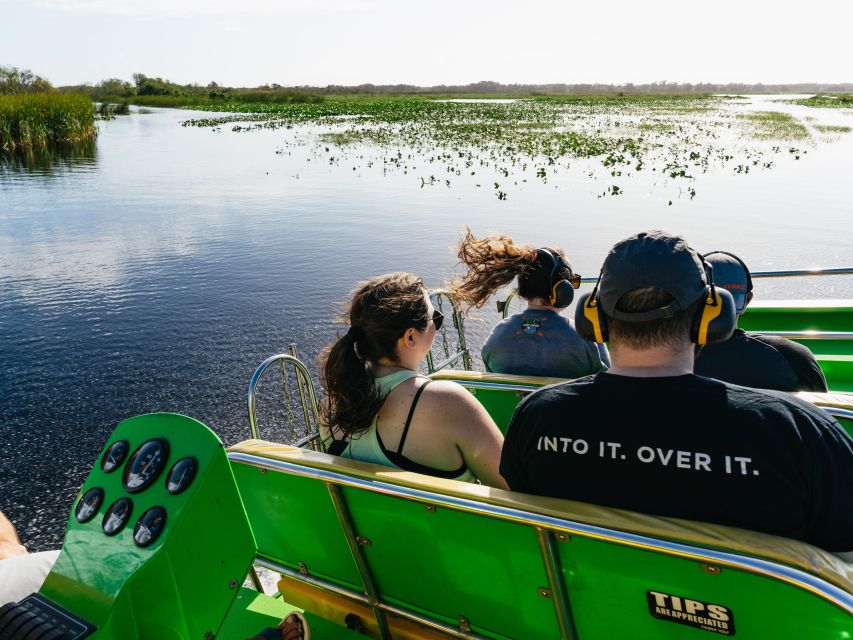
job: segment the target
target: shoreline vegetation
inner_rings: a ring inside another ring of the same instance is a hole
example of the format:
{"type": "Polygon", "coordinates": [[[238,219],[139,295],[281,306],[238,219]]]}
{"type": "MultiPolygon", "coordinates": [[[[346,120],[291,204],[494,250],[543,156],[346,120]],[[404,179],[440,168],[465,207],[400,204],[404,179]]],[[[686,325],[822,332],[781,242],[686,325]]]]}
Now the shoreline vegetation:
{"type": "Polygon", "coordinates": [[[81,94],[63,94],[54,89],[49,82],[28,70],[0,67],[0,151],[29,153],[36,150],[92,141],[97,137],[93,104],[89,97],[81,94]]]}
{"type": "Polygon", "coordinates": [[[845,94],[841,93],[831,95],[825,94],[814,95],[808,98],[791,100],[786,102],[798,105],[821,108],[840,108],[853,109],[853,93],[845,94]]]}
{"type": "Polygon", "coordinates": [[[79,143],[94,139],[97,135],[94,110],[91,101],[87,96],[76,94],[37,93],[8,96],[0,96],[0,149],[11,152],[79,143]]]}
{"type": "Polygon", "coordinates": [[[478,187],[493,185],[498,199],[506,199],[508,188],[531,179],[548,183],[570,168],[572,160],[597,159],[601,166],[586,173],[604,182],[600,196],[624,194],[620,181],[633,175],[655,173],[666,181],[685,181],[683,192],[694,198],[694,177],[720,166],[741,174],[774,166],[774,155],[808,153],[790,143],[808,143],[813,133],[840,134],[850,129],[809,127],[792,116],[772,111],[736,114],[729,108],[747,93],[812,92],[813,97],[779,101],[814,106],[853,107],[853,85],[772,85],[655,83],[615,85],[594,84],[510,85],[488,82],[454,86],[375,85],[311,87],[264,86],[252,88],[223,87],[216,83],[182,85],[136,73],[132,83],[113,78],[94,84],[55,88],[30,71],[0,67],[0,150],[30,149],[96,139],[96,118],[107,119],[130,113],[130,106],[183,108],[228,114],[184,121],[182,125],[220,129],[225,126],[235,132],[319,125],[312,144],[332,164],[361,160],[347,157],[354,144],[368,143],[380,154],[373,160],[365,160],[367,169],[379,161],[386,170],[417,171],[422,186],[446,185],[466,178],[478,187]],[[428,165],[439,163],[438,172],[422,174],[411,154],[422,156],[428,165]],[[738,144],[721,132],[728,130],[744,136],[738,144]]]}

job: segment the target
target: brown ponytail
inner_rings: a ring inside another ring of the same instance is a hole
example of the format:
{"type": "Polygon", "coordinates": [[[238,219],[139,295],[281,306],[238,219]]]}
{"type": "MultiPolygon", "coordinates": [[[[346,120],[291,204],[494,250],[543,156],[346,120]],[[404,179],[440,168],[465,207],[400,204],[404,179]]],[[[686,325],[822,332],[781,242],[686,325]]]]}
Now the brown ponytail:
{"type": "Polygon", "coordinates": [[[516,276],[519,280],[519,295],[528,300],[539,297],[547,298],[550,294],[549,271],[538,261],[538,250],[532,247],[516,245],[510,236],[494,234],[478,240],[467,227],[458,247],[458,259],[468,270],[462,277],[451,282],[451,291],[462,303],[469,307],[482,307],[486,301],[497,289],[510,283],[516,276]]]}
{"type": "Polygon", "coordinates": [[[375,387],[370,369],[382,357],[396,362],[398,357],[396,349],[398,339],[411,327],[424,331],[430,321],[422,278],[406,273],[393,273],[376,277],[360,285],[354,292],[341,320],[350,324],[350,329],[333,344],[326,347],[320,357],[321,382],[327,395],[323,418],[332,434],[339,430],[347,436],[365,431],[381,407],[384,399],[375,387]]]}

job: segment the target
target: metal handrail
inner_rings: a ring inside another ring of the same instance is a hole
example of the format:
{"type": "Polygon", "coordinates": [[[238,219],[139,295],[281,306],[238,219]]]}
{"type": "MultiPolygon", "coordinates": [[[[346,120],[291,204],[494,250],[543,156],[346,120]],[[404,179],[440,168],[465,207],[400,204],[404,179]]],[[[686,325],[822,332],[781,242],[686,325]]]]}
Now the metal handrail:
{"type": "MultiPolygon", "coordinates": [[[[298,385],[304,385],[309,397],[310,407],[313,412],[313,417],[316,422],[319,414],[313,383],[307,369],[299,359],[290,354],[276,354],[264,360],[254,373],[249,384],[247,399],[248,414],[252,438],[260,438],[256,422],[255,407],[255,390],[260,377],[268,367],[277,362],[290,363],[296,370],[298,385]],[[302,376],[301,382],[298,377],[302,376]]],[[[306,425],[310,430],[310,420],[306,425]]],[[[308,415],[306,411],[306,421],[308,415]]]]}
{"type": "Polygon", "coordinates": [[[794,339],[825,340],[839,340],[844,341],[849,340],[853,340],[853,332],[808,330],[802,331],[770,331],[756,330],[762,335],[766,335],[794,339]]]}
{"type": "Polygon", "coordinates": [[[754,272],[750,272],[751,278],[771,278],[794,277],[817,276],[848,275],[853,274],[853,267],[847,267],[845,268],[817,268],[797,270],[785,270],[754,272]]]}
{"type": "MultiPolygon", "coordinates": [[[[783,270],[750,272],[750,277],[754,279],[796,277],[849,275],[853,274],[853,267],[844,267],[842,268],[816,268],[793,270],[783,270]]],[[[512,300],[518,295],[516,290],[512,290],[505,301],[498,301],[498,309],[504,319],[509,316],[509,306],[512,300]]],[[[582,277],[581,284],[595,284],[598,280],[598,276],[582,277]]]]}
{"type": "Polygon", "coordinates": [[[464,328],[464,316],[458,301],[451,291],[446,289],[434,289],[427,292],[430,297],[435,296],[443,297],[447,299],[453,309],[452,318],[453,325],[457,332],[458,337],[457,342],[457,351],[453,355],[446,353],[446,358],[437,364],[434,361],[432,349],[427,353],[427,359],[428,373],[431,374],[456,362],[461,358],[464,370],[470,370],[472,365],[471,360],[470,353],[467,347],[464,328]]]}

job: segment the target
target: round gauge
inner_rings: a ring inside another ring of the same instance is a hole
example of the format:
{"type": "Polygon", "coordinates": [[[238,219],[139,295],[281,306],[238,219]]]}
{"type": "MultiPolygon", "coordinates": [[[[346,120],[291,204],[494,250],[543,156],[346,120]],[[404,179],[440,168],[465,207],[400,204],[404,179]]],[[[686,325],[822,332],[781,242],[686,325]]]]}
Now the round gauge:
{"type": "Polygon", "coordinates": [[[136,545],[140,547],[146,547],[153,543],[159,536],[165,528],[166,518],[166,513],[165,509],[159,506],[155,506],[144,512],[135,525],[133,538],[136,545]]]}
{"type": "Polygon", "coordinates": [[[100,488],[96,487],[90,489],[82,496],[77,505],[75,511],[75,516],[78,522],[83,523],[87,522],[93,518],[97,513],[104,499],[104,491],[100,488]]]}
{"type": "Polygon", "coordinates": [[[104,516],[102,527],[105,534],[109,536],[115,535],[123,529],[129,520],[133,506],[132,501],[128,498],[120,498],[111,505],[104,516]]]}
{"type": "Polygon", "coordinates": [[[194,457],[186,457],[177,461],[169,471],[166,482],[166,490],[171,494],[178,494],[184,491],[191,483],[197,471],[198,463],[194,457]]]}
{"type": "Polygon", "coordinates": [[[111,445],[105,453],[101,461],[101,467],[104,472],[109,473],[121,466],[125,459],[129,450],[129,443],[125,440],[119,440],[111,445]]]}
{"type": "Polygon", "coordinates": [[[167,461],[169,448],[167,443],[164,439],[156,438],[144,442],[131,456],[124,470],[124,488],[130,493],[137,493],[144,490],[154,482],[164,468],[167,461]]]}

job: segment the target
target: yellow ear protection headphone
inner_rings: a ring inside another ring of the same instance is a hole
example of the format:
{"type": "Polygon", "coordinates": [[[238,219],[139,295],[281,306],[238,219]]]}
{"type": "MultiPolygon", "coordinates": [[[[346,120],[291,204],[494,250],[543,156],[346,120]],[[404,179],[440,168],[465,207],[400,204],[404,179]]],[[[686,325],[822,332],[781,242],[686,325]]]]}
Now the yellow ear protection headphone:
{"type": "Polygon", "coordinates": [[[537,249],[537,259],[541,256],[547,256],[551,263],[551,267],[548,278],[549,296],[549,305],[559,308],[564,308],[569,306],[573,300],[575,287],[572,282],[576,279],[571,269],[557,252],[549,248],[537,249]],[[565,278],[559,277],[566,271],[573,275],[569,278],[565,278]]]}
{"type": "Polygon", "coordinates": [[[602,344],[608,341],[608,334],[605,316],[600,311],[598,292],[601,277],[600,273],[593,290],[580,296],[575,312],[575,327],[580,336],[587,340],[602,344]]]}
{"type": "Polygon", "coordinates": [[[708,281],[704,297],[704,304],[700,305],[691,327],[691,341],[701,346],[727,340],[732,334],[737,324],[736,313],[736,306],[733,296],[725,289],[716,287],[713,280],[713,266],[703,261],[708,281]]]}
{"type": "MultiPolygon", "coordinates": [[[[690,338],[692,342],[701,345],[725,341],[731,336],[736,325],[735,302],[731,294],[726,290],[715,287],[713,280],[713,268],[706,263],[705,267],[708,279],[703,296],[704,302],[699,306],[691,326],[690,338]]],[[[601,312],[598,291],[602,274],[591,292],[580,297],[575,314],[575,328],[584,339],[600,343],[608,341],[608,333],[605,314],[601,312]]],[[[644,322],[672,317],[681,307],[677,300],[664,307],[636,313],[627,313],[619,319],[631,322],[644,322]]]]}

